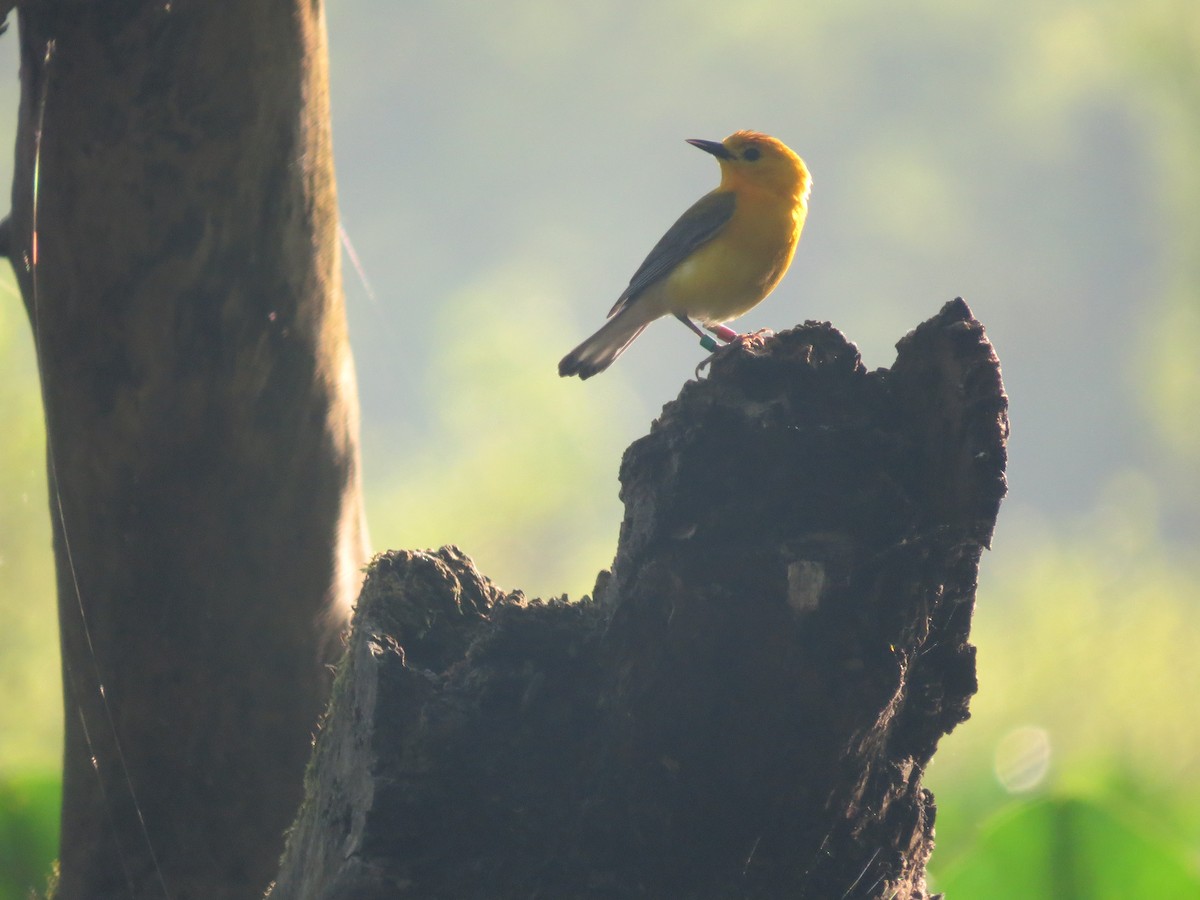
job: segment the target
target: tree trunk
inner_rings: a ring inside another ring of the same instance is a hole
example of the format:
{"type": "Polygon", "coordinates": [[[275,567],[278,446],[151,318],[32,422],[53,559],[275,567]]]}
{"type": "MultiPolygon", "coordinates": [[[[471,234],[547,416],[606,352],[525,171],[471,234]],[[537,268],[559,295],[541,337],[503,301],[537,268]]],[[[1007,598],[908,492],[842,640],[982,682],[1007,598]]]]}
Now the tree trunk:
{"type": "Polygon", "coordinates": [[[345,620],[366,554],[359,479],[356,394],[340,289],[323,10],[319,1],[76,3],[31,0],[19,9],[22,92],[9,246],[35,333],[45,409],[64,674],[65,738],[59,898],[152,897],[259,897],[275,870],[284,830],[296,811],[311,735],[329,688],[322,658],[345,620]]]}
{"type": "Polygon", "coordinates": [[[625,517],[611,577],[603,573],[593,598],[577,604],[529,602],[495,588],[455,549],[384,554],[371,567],[310,774],[307,799],[292,833],[272,900],[584,897],[607,898],[926,898],[925,865],[933,846],[934,801],[920,781],[940,737],[966,718],[975,683],[974,649],[968,642],[979,558],[990,538],[1005,484],[1006,403],[997,358],[966,305],[957,299],[903,340],[893,369],[866,372],[855,349],[828,325],[808,325],[715,357],[709,379],[688,384],[646,435],[630,447],[620,468],[625,517]]]}

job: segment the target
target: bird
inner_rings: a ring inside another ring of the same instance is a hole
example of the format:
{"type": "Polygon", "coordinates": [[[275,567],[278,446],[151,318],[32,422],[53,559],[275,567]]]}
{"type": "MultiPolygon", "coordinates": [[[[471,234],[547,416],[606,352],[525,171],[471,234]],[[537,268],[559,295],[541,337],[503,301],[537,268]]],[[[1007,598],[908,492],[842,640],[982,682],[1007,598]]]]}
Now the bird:
{"type": "Polygon", "coordinates": [[[740,130],[719,141],[690,139],[686,142],[716,157],[722,175],[718,187],[696,201],[667,231],[642,262],[608,314],[608,322],[559,361],[559,376],[586,379],[607,369],[653,320],[672,314],[701,337],[702,346],[713,351],[717,347],[701,326],[729,342],[740,336],[723,324],[748,312],[772,292],[790,266],[806,218],[811,179],[804,161],[780,140],[760,132],[740,130]]]}

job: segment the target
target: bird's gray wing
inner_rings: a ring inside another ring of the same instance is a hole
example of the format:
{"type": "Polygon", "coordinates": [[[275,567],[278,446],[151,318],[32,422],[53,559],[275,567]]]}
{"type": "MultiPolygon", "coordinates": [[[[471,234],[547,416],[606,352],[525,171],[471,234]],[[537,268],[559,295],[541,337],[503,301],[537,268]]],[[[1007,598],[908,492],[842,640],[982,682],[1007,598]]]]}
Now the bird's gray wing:
{"type": "Polygon", "coordinates": [[[699,247],[715,237],[733,215],[736,199],[732,191],[713,191],[701,198],[677,220],[654,247],[632,277],[628,286],[618,299],[609,314],[610,318],[632,303],[642,291],[668,274],[699,247]]]}

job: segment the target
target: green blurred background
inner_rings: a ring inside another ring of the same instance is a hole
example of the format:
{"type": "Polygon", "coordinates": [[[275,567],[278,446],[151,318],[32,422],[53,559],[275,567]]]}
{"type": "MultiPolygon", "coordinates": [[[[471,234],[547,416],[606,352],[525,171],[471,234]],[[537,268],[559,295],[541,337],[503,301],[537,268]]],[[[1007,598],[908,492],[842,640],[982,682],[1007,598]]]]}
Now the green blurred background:
{"type": "MultiPolygon", "coordinates": [[[[681,386],[703,353],[680,325],[651,327],[612,371],[585,384],[557,379],[555,361],[596,326],[652,243],[689,203],[716,183],[716,166],[682,141],[751,127],[778,135],[806,158],[815,178],[809,220],[792,272],[769,300],[740,322],[744,330],[829,319],[858,344],[869,368],[891,364],[894,341],[956,294],[964,296],[998,348],[1012,405],[1010,491],[981,579],[975,629],[981,687],[971,721],[945,740],[927,778],[940,806],[931,878],[953,898],[1200,898],[1200,353],[1200,4],[1195,0],[974,2],[626,0],[604,3],[510,0],[506,4],[358,2],[328,8],[340,208],[366,280],[344,261],[350,320],[361,386],[369,514],[375,549],[460,544],[500,585],[542,595],[583,594],[612,556],[620,517],[616,477],[619,455],[681,386]]],[[[54,850],[61,714],[42,432],[36,371],[23,310],[6,272],[0,291],[0,751],[0,899],[42,883],[54,850]]],[[[10,147],[16,115],[16,39],[0,39],[0,118],[10,147]]],[[[10,181],[11,161],[0,158],[0,184],[10,181]]]]}

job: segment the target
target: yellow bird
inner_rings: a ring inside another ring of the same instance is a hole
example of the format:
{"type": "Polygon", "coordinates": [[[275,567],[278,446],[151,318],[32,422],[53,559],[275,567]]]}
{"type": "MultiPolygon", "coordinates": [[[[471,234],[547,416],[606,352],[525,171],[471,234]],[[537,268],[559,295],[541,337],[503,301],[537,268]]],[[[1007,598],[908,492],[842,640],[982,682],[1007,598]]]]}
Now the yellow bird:
{"type": "Polygon", "coordinates": [[[806,216],[811,177],[803,161],[778,139],[752,131],[738,131],[721,142],[693,139],[687,142],[715,156],[721,168],[721,183],[687,210],[655,245],[609,313],[608,322],[559,362],[559,376],[590,377],[608,368],[650,322],[671,313],[701,337],[701,344],[711,350],[716,346],[696,322],[730,342],[738,334],[722,324],[747,312],[773,291],[791,263],[806,216]]]}

